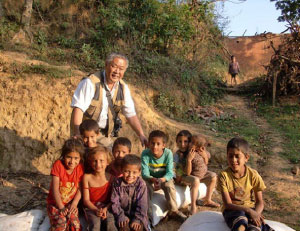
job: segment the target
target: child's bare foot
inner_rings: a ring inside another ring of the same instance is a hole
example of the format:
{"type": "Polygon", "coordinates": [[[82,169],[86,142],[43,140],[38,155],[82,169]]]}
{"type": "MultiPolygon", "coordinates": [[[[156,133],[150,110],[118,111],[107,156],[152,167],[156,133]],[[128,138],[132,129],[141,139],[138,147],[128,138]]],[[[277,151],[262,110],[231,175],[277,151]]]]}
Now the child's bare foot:
{"type": "Polygon", "coordinates": [[[190,214],[192,215],[196,213],[197,213],[197,206],[195,205],[196,206],[191,206],[191,209],[190,214]]]}
{"type": "Polygon", "coordinates": [[[205,206],[215,208],[219,208],[220,206],[220,204],[211,200],[205,201],[197,200],[196,204],[200,206],[205,206]]]}

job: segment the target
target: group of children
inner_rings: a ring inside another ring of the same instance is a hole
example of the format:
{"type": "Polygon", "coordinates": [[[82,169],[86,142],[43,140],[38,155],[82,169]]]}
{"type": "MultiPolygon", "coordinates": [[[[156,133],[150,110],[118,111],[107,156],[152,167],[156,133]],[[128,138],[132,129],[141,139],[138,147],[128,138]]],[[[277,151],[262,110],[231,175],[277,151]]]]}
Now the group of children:
{"type": "MultiPolygon", "coordinates": [[[[153,196],[153,192],[162,189],[165,195],[169,211],[168,215],[182,221],[188,217],[177,209],[175,184],[189,185],[191,190],[191,205],[190,214],[195,214],[197,210],[197,205],[216,207],[221,206],[212,200],[213,191],[217,183],[217,174],[208,170],[207,167],[210,154],[206,148],[211,145],[204,135],[193,135],[187,130],[180,131],[176,138],[178,149],[174,156],[171,150],[166,148],[167,138],[166,134],[158,129],[149,133],[148,148],[143,151],[140,157],[131,153],[131,141],[124,137],[120,137],[115,140],[112,149],[112,156],[109,149],[98,144],[97,139],[100,135],[99,126],[95,120],[84,120],[80,126],[81,138],[75,137],[66,141],[62,147],[61,156],[53,165],[51,170],[52,180],[47,201],[47,209],[50,220],[52,231],[72,230],[80,230],[79,211],[83,209],[88,225],[88,230],[125,230],[132,230],[137,231],[150,230],[151,222],[148,215],[152,212],[149,203],[153,196]],[[207,185],[207,193],[203,201],[198,200],[198,193],[200,181],[207,185]]],[[[240,138],[234,138],[227,144],[227,157],[229,168],[221,172],[218,179],[218,189],[222,195],[223,203],[223,215],[228,226],[235,231],[250,230],[265,230],[264,219],[262,215],[263,205],[262,192],[265,188],[263,181],[256,171],[245,165],[249,158],[248,142],[240,138]]]]}

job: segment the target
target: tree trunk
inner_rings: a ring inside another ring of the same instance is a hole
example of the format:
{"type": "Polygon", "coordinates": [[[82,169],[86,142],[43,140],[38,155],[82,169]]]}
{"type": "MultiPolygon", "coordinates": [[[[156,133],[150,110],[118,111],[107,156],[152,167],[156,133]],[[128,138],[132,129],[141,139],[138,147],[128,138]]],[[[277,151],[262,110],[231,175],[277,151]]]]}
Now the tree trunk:
{"type": "Polygon", "coordinates": [[[33,0],[25,0],[22,16],[21,20],[21,24],[23,25],[25,29],[29,28],[30,24],[31,17],[32,13],[32,10],[33,0]]]}
{"type": "Polygon", "coordinates": [[[4,0],[0,0],[0,18],[1,20],[4,15],[4,12],[2,4],[2,1],[4,0]]]}
{"type": "Polygon", "coordinates": [[[276,98],[276,94],[277,80],[278,73],[276,72],[273,78],[273,84],[272,99],[272,104],[273,108],[275,106],[276,98]]]}

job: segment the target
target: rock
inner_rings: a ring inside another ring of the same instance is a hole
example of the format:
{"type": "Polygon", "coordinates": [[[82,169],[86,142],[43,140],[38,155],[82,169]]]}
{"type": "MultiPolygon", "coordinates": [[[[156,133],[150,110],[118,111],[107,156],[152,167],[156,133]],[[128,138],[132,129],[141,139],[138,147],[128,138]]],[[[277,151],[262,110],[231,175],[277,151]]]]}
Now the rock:
{"type": "Polygon", "coordinates": [[[299,167],[298,166],[294,166],[291,170],[292,174],[297,175],[299,174],[299,167]]]}

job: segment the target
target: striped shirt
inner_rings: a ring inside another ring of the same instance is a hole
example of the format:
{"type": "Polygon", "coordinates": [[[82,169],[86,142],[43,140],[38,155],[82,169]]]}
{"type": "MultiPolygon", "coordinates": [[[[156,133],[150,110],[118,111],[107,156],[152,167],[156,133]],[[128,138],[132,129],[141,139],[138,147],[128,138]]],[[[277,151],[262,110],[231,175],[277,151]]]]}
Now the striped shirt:
{"type": "Polygon", "coordinates": [[[158,178],[164,178],[168,181],[173,178],[173,155],[171,150],[166,148],[165,148],[162,156],[158,159],[154,157],[150,149],[145,149],[142,153],[142,158],[141,156],[142,162],[142,176],[145,180],[149,179],[153,177],[158,178]]]}

